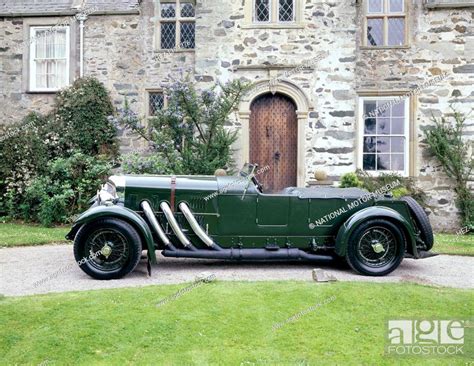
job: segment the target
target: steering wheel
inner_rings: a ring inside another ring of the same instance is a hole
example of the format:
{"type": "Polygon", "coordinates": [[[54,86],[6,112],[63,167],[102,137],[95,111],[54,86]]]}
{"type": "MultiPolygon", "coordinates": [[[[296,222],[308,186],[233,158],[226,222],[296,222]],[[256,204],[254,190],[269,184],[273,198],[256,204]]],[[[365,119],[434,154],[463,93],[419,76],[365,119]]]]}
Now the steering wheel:
{"type": "Polygon", "coordinates": [[[257,190],[261,193],[263,192],[263,187],[257,179],[254,174],[254,171],[258,168],[258,164],[248,164],[248,166],[250,173],[246,172],[242,170],[240,171],[240,175],[248,179],[248,182],[244,190],[244,193],[243,195],[244,197],[251,180],[253,182],[257,190]],[[251,177],[250,178],[250,179],[247,178],[251,177]]]}
{"type": "Polygon", "coordinates": [[[259,182],[254,173],[254,171],[258,169],[258,164],[252,164],[249,166],[253,169],[252,170],[250,174],[251,179],[255,186],[258,192],[259,191],[261,194],[263,191],[263,185],[259,182]]]}

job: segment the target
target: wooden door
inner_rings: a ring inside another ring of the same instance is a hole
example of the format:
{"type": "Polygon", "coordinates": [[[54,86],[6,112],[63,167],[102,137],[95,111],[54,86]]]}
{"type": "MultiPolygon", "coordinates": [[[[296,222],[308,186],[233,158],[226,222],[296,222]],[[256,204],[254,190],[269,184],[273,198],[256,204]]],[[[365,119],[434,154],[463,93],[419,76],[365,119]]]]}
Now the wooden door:
{"type": "Polygon", "coordinates": [[[293,102],[288,98],[281,95],[273,95],[269,94],[260,97],[252,103],[249,129],[250,157],[249,162],[259,164],[259,168],[263,168],[268,165],[269,168],[262,173],[257,175],[257,179],[264,185],[264,192],[274,192],[289,186],[296,186],[297,174],[297,123],[296,108],[293,102]]]}

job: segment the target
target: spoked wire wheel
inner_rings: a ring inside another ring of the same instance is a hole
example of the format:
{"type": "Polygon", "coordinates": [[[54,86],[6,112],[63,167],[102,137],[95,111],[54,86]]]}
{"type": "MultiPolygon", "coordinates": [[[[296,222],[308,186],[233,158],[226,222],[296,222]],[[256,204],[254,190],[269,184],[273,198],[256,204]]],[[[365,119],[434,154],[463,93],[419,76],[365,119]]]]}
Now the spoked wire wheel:
{"type": "Polygon", "coordinates": [[[99,229],[88,238],[85,249],[89,259],[91,266],[99,270],[107,272],[115,271],[123,267],[127,261],[130,254],[129,246],[124,235],[117,231],[112,229],[99,229]]]}
{"type": "Polygon", "coordinates": [[[74,243],[74,256],[81,269],[89,275],[95,278],[104,280],[121,278],[135,269],[139,262],[142,250],[142,241],[140,236],[135,228],[127,222],[117,218],[102,218],[84,225],[77,233],[74,243]]]}
{"type": "Polygon", "coordinates": [[[396,259],[396,248],[397,244],[396,239],[392,232],[386,228],[378,226],[367,229],[359,240],[357,246],[357,255],[361,261],[365,262],[366,265],[374,267],[383,267],[396,259]]]}
{"type": "Polygon", "coordinates": [[[391,272],[397,268],[402,261],[405,254],[406,241],[403,231],[396,225],[392,222],[384,219],[372,219],[364,222],[354,229],[349,239],[345,258],[348,264],[356,271],[362,274],[372,276],[382,276],[391,272]]]}

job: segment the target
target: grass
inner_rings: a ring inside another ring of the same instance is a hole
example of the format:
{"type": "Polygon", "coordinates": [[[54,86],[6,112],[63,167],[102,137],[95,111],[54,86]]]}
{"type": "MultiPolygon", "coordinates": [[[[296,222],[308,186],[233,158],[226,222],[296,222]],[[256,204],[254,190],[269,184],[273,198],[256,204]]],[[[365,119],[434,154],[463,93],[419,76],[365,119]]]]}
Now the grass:
{"type": "Polygon", "coordinates": [[[68,227],[61,227],[47,228],[39,226],[28,225],[15,223],[0,223],[0,247],[25,246],[40,245],[61,242],[66,242],[65,236],[68,232],[70,228],[68,227]]]}
{"type": "Polygon", "coordinates": [[[460,255],[474,256],[474,234],[465,235],[443,234],[435,234],[435,243],[433,249],[434,252],[445,254],[460,255]]]}
{"type": "MultiPolygon", "coordinates": [[[[399,358],[384,355],[387,319],[467,319],[472,317],[473,291],[431,287],[409,284],[345,283],[321,284],[290,281],[286,282],[220,282],[200,284],[157,308],[157,303],[189,285],[184,284],[45,295],[17,298],[4,298],[0,303],[0,352],[3,364],[38,364],[119,365],[123,364],[144,365],[311,365],[356,364],[377,365],[408,364],[427,365],[466,365],[469,355],[444,358],[421,357],[399,358]],[[272,326],[332,297],[336,298],[276,330],[272,326]]],[[[467,329],[467,338],[472,339],[473,328],[467,329]]],[[[466,344],[464,348],[472,351],[472,344],[466,344]]]]}

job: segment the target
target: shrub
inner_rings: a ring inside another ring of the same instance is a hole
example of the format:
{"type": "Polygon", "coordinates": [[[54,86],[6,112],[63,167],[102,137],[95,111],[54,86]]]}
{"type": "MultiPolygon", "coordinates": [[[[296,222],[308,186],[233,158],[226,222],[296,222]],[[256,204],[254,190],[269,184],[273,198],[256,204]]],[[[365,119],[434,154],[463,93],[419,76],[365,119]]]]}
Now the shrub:
{"type": "MultiPolygon", "coordinates": [[[[50,162],[60,161],[81,153],[86,161],[89,157],[104,156],[111,159],[118,155],[118,147],[115,126],[106,118],[112,111],[112,104],[105,88],[95,79],[78,79],[71,87],[59,92],[53,111],[45,116],[33,113],[24,118],[21,122],[7,127],[1,137],[0,152],[0,216],[7,215],[13,218],[39,219],[39,213],[29,213],[29,205],[32,201],[26,197],[26,192],[31,196],[33,191],[45,190],[51,173],[50,162]]],[[[65,196],[53,205],[54,198],[50,200],[50,216],[61,222],[65,220],[59,213],[65,210],[60,203],[67,200],[69,192],[65,196]]],[[[74,176],[79,183],[88,173],[83,170],[81,174],[74,176]]],[[[58,187],[51,187],[55,193],[51,191],[48,196],[55,197],[59,195],[58,187]]],[[[71,205],[72,210],[80,210],[79,206],[71,205]]],[[[39,210],[37,205],[30,210],[39,210]]]]}
{"type": "Polygon", "coordinates": [[[362,183],[359,179],[355,173],[345,173],[341,178],[340,187],[342,188],[357,187],[361,187],[362,183]]]}
{"type": "Polygon", "coordinates": [[[23,218],[34,221],[38,221],[47,226],[53,223],[67,223],[76,212],[83,211],[88,205],[89,200],[97,191],[106,177],[110,174],[111,163],[99,157],[88,156],[76,150],[69,158],[58,158],[48,164],[45,174],[36,178],[26,190],[20,207],[23,218]]]}
{"type": "Polygon", "coordinates": [[[431,153],[438,159],[447,175],[454,180],[455,184],[454,190],[457,196],[457,205],[460,211],[462,220],[462,225],[474,231],[474,196],[468,187],[468,183],[474,169],[474,161],[471,148],[472,140],[467,139],[463,141],[463,133],[466,122],[466,117],[453,109],[453,113],[454,123],[449,123],[443,116],[440,120],[433,117],[435,124],[434,128],[429,129],[425,131],[427,142],[431,153]]]}
{"type": "Polygon", "coordinates": [[[399,185],[395,186],[391,191],[394,197],[397,198],[408,195],[415,199],[420,205],[425,206],[426,196],[425,192],[416,186],[414,179],[410,177],[404,177],[395,173],[383,173],[377,176],[373,176],[366,172],[359,169],[356,172],[357,177],[362,183],[362,188],[366,189],[371,192],[381,189],[385,186],[393,184],[395,182],[399,181],[399,185]]]}
{"type": "Polygon", "coordinates": [[[126,154],[126,155],[122,157],[121,162],[121,167],[123,171],[129,174],[156,174],[158,171],[162,174],[172,174],[173,172],[169,170],[167,162],[160,157],[156,155],[144,156],[136,152],[126,154]]]}
{"type": "Polygon", "coordinates": [[[56,105],[52,114],[52,126],[58,129],[61,133],[60,142],[65,150],[72,149],[79,150],[89,155],[93,156],[103,154],[113,157],[117,156],[118,152],[117,133],[115,126],[109,121],[108,117],[113,114],[114,109],[108,92],[103,85],[97,80],[93,78],[84,78],[76,80],[70,88],[63,89],[57,96],[56,105]]]}
{"type": "MultiPolygon", "coordinates": [[[[160,174],[172,173],[177,174],[213,174],[216,169],[232,167],[231,145],[236,141],[236,132],[231,132],[225,127],[229,122],[229,116],[238,104],[243,94],[249,86],[241,81],[235,81],[222,86],[215,85],[211,90],[198,91],[192,83],[187,80],[177,82],[167,89],[168,105],[166,109],[158,111],[155,117],[149,120],[148,129],[144,127],[139,117],[130,110],[127,104],[117,119],[117,123],[132,130],[150,143],[153,157],[146,158],[146,172],[160,174]],[[219,87],[220,91],[216,92],[219,87]]],[[[144,168],[137,164],[144,164],[133,157],[126,157],[128,163],[124,164],[124,172],[142,172],[144,168]]]]}
{"type": "Polygon", "coordinates": [[[409,195],[423,205],[426,199],[426,195],[421,189],[417,188],[413,179],[392,173],[383,173],[378,176],[373,176],[368,173],[361,170],[357,170],[356,173],[347,173],[342,176],[340,187],[344,188],[347,187],[359,187],[367,190],[370,192],[374,192],[383,188],[399,180],[399,185],[394,187],[391,192],[395,198],[398,198],[409,195]]]}
{"type": "Polygon", "coordinates": [[[22,122],[14,125],[6,129],[6,137],[0,145],[0,212],[12,214],[15,217],[16,209],[21,200],[22,195],[35,177],[43,172],[48,162],[55,157],[58,152],[57,145],[57,141],[54,137],[50,137],[47,131],[47,117],[32,113],[25,118],[22,122]]]}

